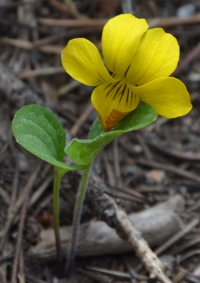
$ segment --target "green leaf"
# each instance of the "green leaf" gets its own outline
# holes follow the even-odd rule
[[[70,170],[80,170],[85,169],[85,166],[69,166],[62,162],[64,155],[64,150],[66,143],[66,134],[64,129],[59,121],[52,112],[41,106],[37,105],[29,105],[25,106],[16,112],[15,116],[12,123],[12,127],[14,135],[18,143],[31,153],[51,164],[58,169],[62,169],[66,172]]]
[[[73,139],[69,145],[65,149],[66,154],[73,160],[78,164],[82,164],[89,165],[94,160],[97,155],[106,145],[117,137],[125,133],[137,130],[145,127],[149,125],[156,120],[157,114],[153,108],[149,105],[141,102],[136,109],[119,122],[112,130],[108,132],[104,132],[102,127],[98,119],[94,123],[91,129],[88,140]]]

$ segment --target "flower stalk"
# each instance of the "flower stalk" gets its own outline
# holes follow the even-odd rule
[[[53,208],[54,224],[54,228],[56,244],[57,258],[59,263],[61,259],[61,244],[59,228],[59,195],[61,179],[63,175],[58,172],[57,168],[55,168],[54,171],[54,175],[53,192]]]
[[[67,262],[65,270],[65,274],[66,273],[68,272],[71,265],[73,265],[77,249],[78,239],[79,238],[80,222],[83,205],[84,200],[90,174],[93,162],[89,167],[89,168],[83,171],[83,173],[78,191],[77,195],[76,200],[74,211],[73,220],[73,227],[70,245],[68,255]]]

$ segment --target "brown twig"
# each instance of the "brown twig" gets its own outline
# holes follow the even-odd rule
[[[33,1],[28,0],[26,1],[21,2],[23,1],[17,1],[14,3],[6,3],[0,4],[0,9],[12,9],[16,7],[21,6],[28,4],[31,4],[31,2],[35,4],[36,2],[40,2],[45,0],[31,0]]]
[[[136,161],[136,163],[142,165],[150,167],[152,167],[164,170],[170,172],[171,172],[178,175],[182,177],[184,177],[197,182],[200,182],[200,178],[199,176],[195,174],[182,169],[172,165],[165,164],[158,162],[148,160],[140,159]]]
[[[199,24],[200,22],[200,13],[194,15],[182,18],[180,17],[171,17],[155,18],[147,19],[147,21],[150,25],[152,27],[163,27],[163,28],[176,26],[181,25],[188,25]]]
[[[54,0],[49,0],[49,5],[50,5],[59,11],[70,15],[76,18],[80,18],[81,16],[76,7],[74,3],[73,2],[68,0],[67,3],[69,5],[62,4],[61,2]]]
[[[138,256],[141,260],[145,267],[149,272],[151,277],[157,278],[160,282],[165,283],[169,283],[171,282],[164,272],[165,268],[164,266],[157,257],[155,253],[150,249],[147,243],[143,238],[140,232],[137,231],[133,226],[126,213],[119,207],[118,207],[116,203],[112,198],[105,194],[97,195],[92,195],[93,200],[93,204],[96,209],[98,208],[98,217],[106,222],[110,227],[114,228],[119,236],[130,244]],[[98,182],[99,184],[99,180],[97,177],[93,177],[93,185],[95,188]],[[91,194],[92,189],[91,187],[90,192]],[[97,192],[93,191],[94,194]]]
[[[63,67],[48,67],[44,68],[40,68],[32,70],[28,70],[20,73],[18,75],[19,79],[25,79],[33,77],[42,76],[46,76],[58,74],[62,73],[66,73],[66,72]]]
[[[18,278],[20,279],[20,283],[26,283],[25,278],[25,271],[24,256],[24,252],[22,248],[20,251],[19,266]]]
[[[194,255],[200,255],[200,249],[195,248],[194,250],[191,250],[187,252],[181,257],[180,262],[184,261],[193,256]]]
[[[111,187],[112,190],[112,195],[114,198],[117,197],[124,199],[126,199],[134,202],[143,203],[145,202],[145,197],[140,193],[135,190],[128,188],[124,187],[114,186],[113,188]],[[111,195],[111,193],[108,191],[105,192]]]
[[[113,163],[116,179],[115,184],[118,188],[122,188],[121,169],[120,171],[119,151],[119,144],[118,139],[115,139],[113,143]]]
[[[199,221],[199,219],[195,219],[193,220],[182,229],[181,231],[174,235],[161,246],[155,250],[155,253],[158,254],[162,253],[164,251],[173,244],[183,237],[188,233],[195,227],[198,225]]]
[[[179,269],[176,275],[175,275],[173,279],[173,283],[178,283],[182,281],[186,276],[188,272],[187,270],[181,267],[179,267]]]
[[[45,53],[47,53],[60,54],[62,50],[63,50],[65,46],[53,45],[49,45],[41,46],[36,48],[32,42],[25,40],[16,39],[8,38],[0,38],[0,43],[7,45],[11,45],[16,47],[25,49],[26,50],[32,50],[36,49],[41,51]]]
[[[176,249],[173,249],[172,254],[172,255],[176,255],[181,253],[182,252],[186,249],[190,248],[192,246],[200,243],[200,238],[198,235],[194,238],[193,238],[190,240],[186,242],[180,246],[177,245]],[[176,232],[175,236],[177,234]],[[193,228],[192,226],[191,228]],[[189,224],[190,226],[190,223]]]
[[[110,270],[103,268],[95,267],[91,266],[87,266],[87,269],[92,270],[96,272],[100,272],[108,275],[112,275],[118,277],[130,279],[131,277],[131,275],[129,273],[120,271],[118,270],[112,270],[108,269]]]
[[[177,75],[185,69],[187,68],[190,63],[199,57],[200,53],[200,43],[198,43],[189,53],[180,63],[179,65],[172,75],[172,76],[176,76]]]
[[[90,26],[92,27],[74,28],[71,30],[64,31],[57,34],[54,34],[44,38],[38,40],[33,42],[33,44],[35,47],[39,47],[40,46],[49,44],[53,42],[55,42],[62,38],[71,38],[80,37],[81,34],[88,34],[96,32],[99,32],[103,29],[100,27],[96,27]]]
[[[74,124],[70,130],[71,135],[73,136],[77,135],[77,134],[79,130],[82,125],[87,119],[94,110],[94,109],[91,103],[89,103],[85,110],[83,112],[77,120],[75,124]]]
[[[0,254],[2,253],[5,242],[8,236],[8,233],[10,229],[12,216],[13,216],[13,208],[16,198],[18,186],[19,176],[19,169],[16,165],[15,172],[12,185],[12,193],[10,201],[10,204],[8,210],[8,214],[7,219],[4,230],[4,233],[0,243]]]
[[[66,94],[72,90],[80,85],[80,82],[73,80],[71,81],[67,84],[63,86],[62,86],[58,89],[52,93],[52,97],[53,99],[57,99],[58,97]],[[76,121],[76,120],[75,116],[73,120],[72,118],[72,121]]]
[[[169,149],[161,146],[152,142],[148,141],[147,142],[149,145],[157,150],[162,152],[168,155],[170,155],[174,157],[179,159],[183,159],[195,161],[200,161],[200,155],[199,153],[187,152],[180,151],[176,149],[171,148]]]
[[[76,123],[77,118],[76,117],[76,116],[68,111],[67,111],[64,109],[63,108],[61,103],[58,102],[60,101],[58,101],[54,108],[60,116],[66,118],[68,120],[74,122],[72,123]],[[90,126],[89,125],[84,123],[83,125],[82,123],[82,128],[83,128],[88,131],[90,130]]]
[[[118,234],[131,244],[131,245],[138,256],[141,260],[145,267],[149,272],[151,277],[156,278],[162,282],[164,283],[171,282],[167,277],[164,272],[165,271],[165,267],[164,266],[149,247],[147,243],[142,237],[141,233],[136,230],[132,225],[130,221],[124,211],[117,208],[116,212],[115,221],[117,220],[117,225],[114,226],[118,226],[117,230]]]
[[[131,276],[131,278],[137,279],[141,281],[147,281],[148,278],[146,278],[148,277],[137,273],[132,262],[125,256],[122,256],[123,261]]]
[[[75,27],[94,26],[103,27],[109,19],[71,19],[58,19],[48,18],[42,19],[44,18],[39,18],[38,21],[39,24],[48,26],[67,27]],[[180,25],[188,25],[199,24],[200,22],[200,13],[195,15],[183,18],[178,17],[154,18],[148,18],[146,19],[148,23],[150,23],[151,27],[170,27]]]
[[[63,19],[43,18],[39,18],[38,21],[39,24],[48,26],[59,27],[73,27],[71,28],[80,27],[88,27],[92,26],[94,27],[98,27],[102,28],[108,20],[109,19]]]
[[[31,197],[29,204],[29,207],[33,206],[35,203],[40,197],[42,195],[49,185],[53,180],[53,175],[48,176],[50,177],[46,177],[44,181],[41,185],[33,194]]]
[[[36,209],[35,209],[33,213],[33,217],[34,217],[36,218],[47,205],[51,202],[52,202],[52,194],[48,196],[44,199],[44,200],[40,202]]]
[[[0,265],[0,282],[2,283],[6,283],[7,282],[6,279],[6,275],[4,270]]]
[[[106,174],[108,181],[109,185],[113,187],[116,185],[116,178],[113,170],[113,166],[110,163],[108,158],[108,154],[104,153],[103,152],[102,157],[103,162],[105,169]]]
[[[80,269],[78,271],[83,274],[94,280],[96,281],[94,282],[107,283],[113,283],[113,280],[107,277],[100,275],[96,273],[96,271],[95,269],[95,273],[93,272],[88,271]]]
[[[39,163],[34,171],[30,177],[26,185],[25,186],[23,194],[23,204],[21,212],[19,225],[18,228],[18,234],[16,246],[15,255],[13,265],[11,281],[13,283],[17,282],[17,271],[19,264],[20,255],[21,251],[22,241],[23,230],[26,216],[27,210],[28,205],[27,204],[29,196],[35,180],[41,167],[41,163]]]
[[[136,135],[134,132],[134,134],[141,145],[148,160],[152,160],[153,159],[153,155],[148,146],[145,140],[140,133],[136,133]],[[133,137],[133,134],[132,135]]]

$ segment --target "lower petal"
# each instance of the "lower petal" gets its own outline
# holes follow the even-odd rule
[[[97,112],[104,131],[108,131],[112,129],[119,121],[129,113],[136,108],[139,102],[139,96],[134,94],[123,81],[119,81],[114,84],[104,83],[94,89],[91,99],[93,105]]]
[[[158,79],[139,87],[130,87],[134,93],[138,94],[141,99],[152,106],[158,114],[164,117],[169,118],[174,118],[185,115],[192,109],[192,105],[190,101],[190,96],[185,86],[181,81],[177,79],[172,77],[167,77],[169,78],[164,78]]]

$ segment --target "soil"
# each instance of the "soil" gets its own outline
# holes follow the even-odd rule
[[[74,1],[70,0],[23,0],[19,1],[9,0],[1,0],[0,6],[0,125],[0,283],[13,282],[27,283],[104,282],[140,282],[155,281],[144,268],[134,251],[121,253],[90,256],[90,250],[87,255],[77,257],[69,276],[64,276],[62,271],[66,260],[65,256],[59,267],[56,259],[32,258],[29,251],[42,241],[41,233],[53,228],[52,202],[53,170],[51,166],[35,157],[20,146],[14,139],[11,128],[11,123],[16,110],[28,104],[40,104],[53,111],[66,130],[68,144],[73,137],[86,139],[91,125],[97,116],[91,105],[90,99],[92,88],[74,81],[61,66],[60,53],[70,39],[78,37],[85,37],[94,43],[101,50],[101,33],[103,26],[109,18],[122,13],[121,2],[117,0]],[[181,50],[180,61],[177,69],[173,75],[184,82],[191,96],[193,108],[188,115],[172,120],[160,117],[147,128],[121,136],[107,146],[97,158],[94,168],[96,173],[106,187],[106,193],[128,214],[142,211],[181,195],[185,204],[179,213],[182,225],[166,240],[152,247],[153,251],[163,250],[159,254],[159,258],[169,266],[167,274],[172,282],[200,282],[200,228],[199,224],[200,212],[200,91],[200,4],[198,0],[184,0],[166,1],[152,0],[150,1],[132,1],[134,15],[140,18],[146,18],[152,27],[158,26],[173,34],[177,38]],[[72,225],[73,210],[80,177],[80,173],[74,172],[65,175],[62,181],[60,195],[60,227]],[[94,210],[92,197],[86,196],[81,220],[82,224],[98,220],[98,206]],[[66,163],[72,162],[66,157]]]

